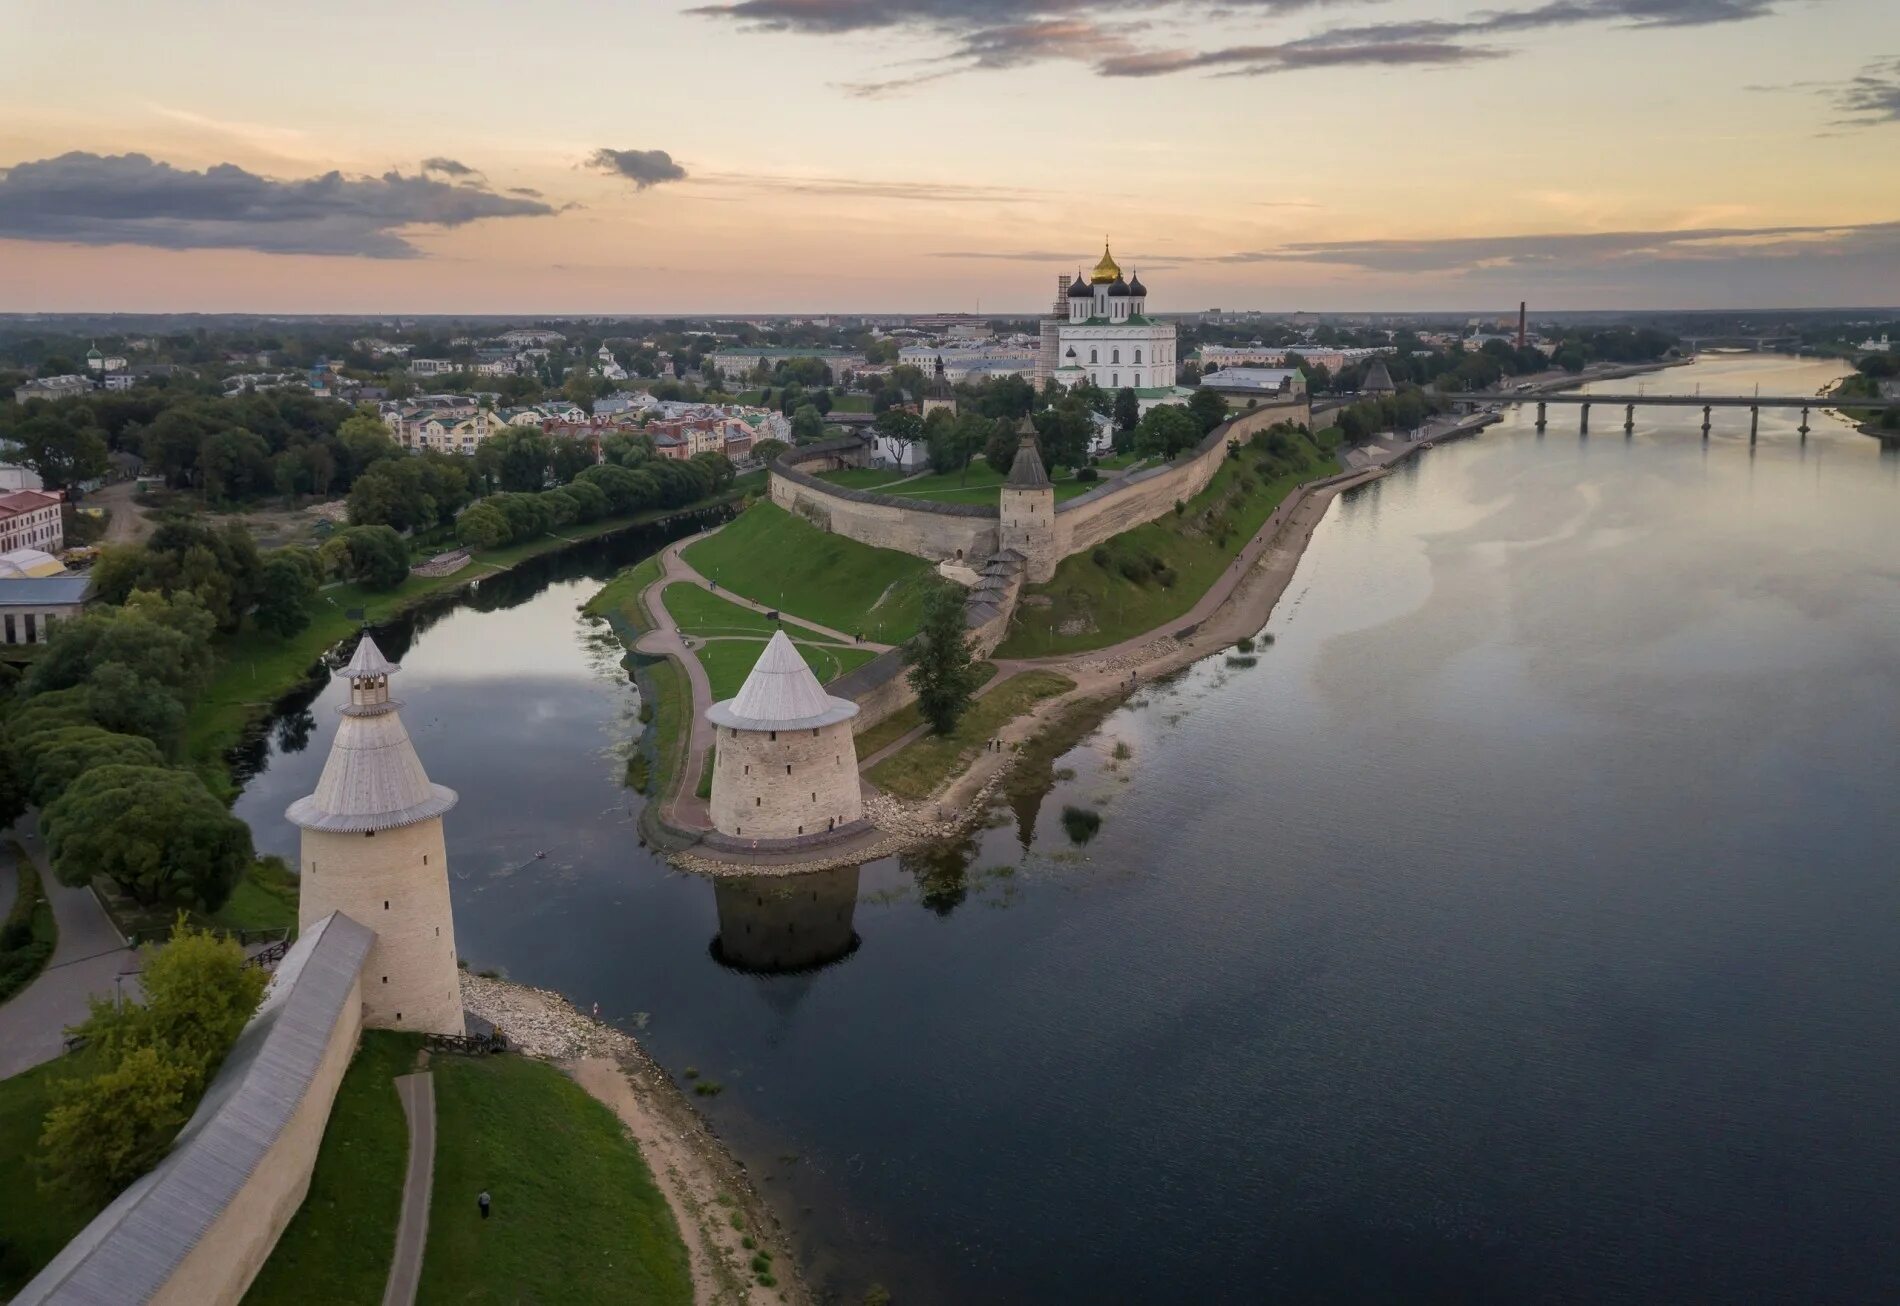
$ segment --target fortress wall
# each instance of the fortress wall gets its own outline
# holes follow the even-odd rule
[[[1108,538],[1172,512],[1174,502],[1189,500],[1206,488],[1225,460],[1229,440],[1248,440],[1254,433],[1282,421],[1303,422],[1309,417],[1304,396],[1293,402],[1264,404],[1240,412],[1168,465],[1120,478],[1093,492],[1057,505],[1057,547],[1062,558],[1088,550]]]
[[[828,466],[833,455],[824,454],[819,462],[808,462],[804,451],[793,451],[775,462],[768,473],[771,501],[823,529],[872,546],[897,550],[935,562],[946,558],[981,559],[996,550],[998,507],[991,505],[939,504],[856,490],[822,481],[802,469],[806,466]]]

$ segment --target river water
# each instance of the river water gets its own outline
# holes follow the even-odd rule
[[[474,602],[388,632],[409,728],[432,776],[463,795],[447,824],[459,940],[469,963],[563,992],[633,1031],[675,1075],[692,1067],[725,1090],[700,1102],[795,1229],[820,1285],[850,1302],[879,1280],[906,1302],[1418,1301],[1895,1301],[1900,1292],[1900,648],[1900,461],[1826,414],[1802,443],[1794,415],[1767,411],[1751,448],[1745,412],[1722,414],[1705,444],[1698,410],[1642,410],[1629,438],[1602,408],[1587,438],[1556,408],[1542,436],[1524,411],[1335,502],[1271,622],[1256,666],[1212,658],[1143,693],[1061,762],[1054,790],[957,847],[797,881],[712,884],[672,872],[640,846],[618,756],[637,702],[611,647],[575,610],[609,573],[654,545],[630,538],[481,587]],[[264,849],[295,854],[282,807],[311,788],[334,729],[335,686],[283,716],[238,807]],[[1838,373],[1830,364],[1742,355],[1642,378],[1648,389],[1807,393]],[[1098,807],[1102,830],[1078,849],[1058,820],[1064,804]]]

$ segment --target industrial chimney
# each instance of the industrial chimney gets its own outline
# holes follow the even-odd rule
[[[1521,351],[1526,347],[1526,301],[1520,301],[1516,341],[1516,348]]]

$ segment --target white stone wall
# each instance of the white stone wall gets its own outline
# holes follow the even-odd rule
[[[947,559],[984,559],[997,550],[997,520],[993,517],[954,515],[849,498],[796,482],[775,472],[768,478],[773,502],[824,529],[873,546],[905,552],[935,562]]]
[[[710,806],[713,828],[734,838],[767,840],[796,838],[820,833],[862,819],[863,811],[851,721],[818,728],[766,732],[717,728]]]
[[[1024,570],[1030,583],[1043,583],[1050,579],[1062,554],[1058,546],[1059,530],[1056,519],[1053,489],[1013,490],[1006,488],[1000,492],[1000,514],[997,545],[1002,549],[1013,549],[1025,556]]]
[[[332,1104],[353,1054],[363,1022],[363,982],[361,976],[330,1034],[317,1072],[291,1118],[235,1198],[190,1249],[161,1290],[150,1299],[154,1306],[237,1306],[305,1198]]]
[[[299,923],[303,929],[336,910],[345,913],[377,934],[362,973],[364,1022],[372,1027],[459,1035],[465,1033],[442,821],[438,818],[368,834],[303,830],[300,860]]]

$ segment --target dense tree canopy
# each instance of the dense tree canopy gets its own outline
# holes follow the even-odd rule
[[[948,734],[954,729],[981,683],[969,649],[962,590],[940,585],[927,595],[919,634],[905,647],[909,684],[917,692],[919,712],[935,734]]]
[[[136,902],[146,906],[167,904],[213,910],[222,905],[253,857],[249,827],[227,811],[192,773],[148,766],[104,765],[84,772],[44,811],[43,822],[54,871],[62,883],[83,887],[96,875],[105,875]]]

